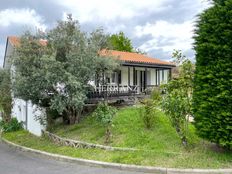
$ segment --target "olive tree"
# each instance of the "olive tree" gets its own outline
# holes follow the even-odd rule
[[[18,97],[23,99],[32,101],[32,103],[45,108],[47,112],[51,110],[55,111],[62,116],[68,123],[72,124],[79,120],[81,112],[87,98],[86,96],[89,88],[89,82],[94,79],[95,69],[99,67],[99,61],[103,64],[107,64],[108,71],[113,70],[117,64],[110,58],[112,62],[110,65],[108,58],[103,58],[99,55],[99,51],[104,47],[107,42],[107,37],[104,37],[104,34],[102,30],[97,30],[89,34],[81,31],[79,23],[73,19],[69,14],[66,21],[59,21],[55,28],[42,35],[47,41],[41,40],[42,36],[29,33],[25,33],[20,39],[20,44],[17,48],[14,56],[13,57],[13,64],[15,68],[15,74],[13,82],[14,86],[14,94]]]

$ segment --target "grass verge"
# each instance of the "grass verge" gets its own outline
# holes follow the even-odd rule
[[[142,129],[143,125],[137,129],[130,126],[141,121],[132,119],[128,122],[128,118],[132,117],[135,113],[133,107],[130,111],[122,110],[121,114],[125,115],[124,111],[129,115],[125,118],[120,118],[117,115],[114,125],[118,120],[121,124],[124,120],[125,124],[129,124],[127,128],[120,127],[120,130],[116,129],[116,124],[113,133],[120,132],[119,137],[127,131],[132,131],[131,137],[126,137],[129,139],[134,136],[136,140],[130,140],[133,142],[121,142],[117,139],[119,145],[124,146],[133,145],[138,142],[137,147],[151,151],[137,151],[133,152],[129,151],[111,151],[96,149],[76,149],[71,147],[67,147],[54,144],[44,137],[37,137],[24,130],[10,133],[4,133],[3,137],[10,141],[23,146],[48,152],[68,156],[101,161],[119,163],[140,165],[179,168],[232,168],[232,152],[218,151],[209,143],[202,141],[193,134],[189,136],[193,136],[191,141],[196,144],[191,148],[187,150],[182,148],[180,144],[179,139],[175,134],[175,132],[169,124],[168,120],[160,114],[160,118],[157,118],[157,122],[162,123],[163,126],[155,124],[153,130],[145,130],[142,133],[137,131]],[[91,131],[96,137],[97,131],[101,132],[98,124],[89,118],[82,124],[94,123],[91,127],[97,126],[96,133],[93,130]],[[167,153],[168,150],[178,152],[176,153]],[[164,135],[159,135],[156,131],[162,132]],[[87,129],[81,124],[77,126],[84,127],[81,129]],[[143,134],[143,138],[139,139],[139,138],[137,138]],[[82,132],[88,131],[86,133],[89,134],[88,129]],[[171,130],[172,134],[170,136],[169,134]],[[194,129],[192,128],[192,132],[194,133]],[[156,142],[149,142],[154,141]]]

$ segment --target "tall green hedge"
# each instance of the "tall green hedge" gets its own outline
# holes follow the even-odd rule
[[[208,9],[201,14],[197,23],[195,34],[196,67],[193,97],[193,108],[195,120],[195,124],[199,135],[206,139],[228,148],[232,148],[232,0],[213,0],[213,6]]]

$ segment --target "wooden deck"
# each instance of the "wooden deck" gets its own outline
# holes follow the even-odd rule
[[[106,86],[95,87],[94,90],[89,92],[87,96],[88,98],[87,104],[88,103],[96,103],[100,101],[107,101],[111,102],[122,101],[126,101],[135,100],[135,98],[143,98],[150,93],[152,89],[158,86],[150,85],[146,86],[146,89],[144,89],[138,86],[124,86],[118,85],[120,86],[110,85],[104,85]]]

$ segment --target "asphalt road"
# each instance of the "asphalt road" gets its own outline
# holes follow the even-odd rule
[[[0,174],[142,174],[140,173],[125,171],[123,171],[115,169],[111,169],[96,167],[91,167],[83,165],[79,165],[74,163],[70,163],[52,160],[36,156],[29,153],[17,151],[0,142]]]

